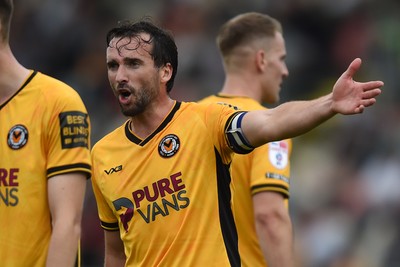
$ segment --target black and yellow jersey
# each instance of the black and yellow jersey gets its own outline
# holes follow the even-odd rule
[[[74,172],[85,172],[89,178],[91,173],[90,148],[89,138],[90,132],[90,122],[85,106],[76,91],[62,82],[38,72],[31,71],[30,75],[18,91],[7,101],[0,106],[0,226],[1,230],[0,239],[0,261],[2,266],[45,266],[50,236],[52,230],[47,191],[47,181],[56,175]]]
[[[238,253],[237,234],[231,210],[230,178],[229,167],[234,152],[247,153],[253,150],[240,136],[230,136],[239,126],[244,112],[239,113],[230,108],[215,104],[203,105],[192,103],[177,102],[157,129],[145,139],[138,138],[130,129],[129,121],[106,136],[95,145],[92,152],[93,177],[92,181],[102,227],[106,230],[119,231],[124,245],[127,258],[126,266],[239,266],[240,258]]]

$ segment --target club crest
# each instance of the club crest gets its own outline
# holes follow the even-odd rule
[[[175,135],[173,134],[169,134],[162,139],[158,146],[158,151],[161,157],[168,158],[174,156],[178,151],[180,147],[180,142],[179,138]]]
[[[9,130],[7,138],[7,142],[9,147],[15,150],[22,148],[27,143],[28,139],[28,132],[27,128],[23,125],[18,124],[14,126]]]

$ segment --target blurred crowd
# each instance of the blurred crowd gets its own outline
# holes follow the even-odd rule
[[[287,48],[287,64],[291,75],[282,85],[281,102],[313,98],[330,91],[335,81],[354,58],[361,57],[364,63],[355,78],[360,81],[379,79],[386,83],[375,107],[367,110],[360,116],[338,116],[316,129],[294,140],[292,164],[290,210],[294,223],[298,267],[400,267],[400,147],[400,91],[398,78],[400,73],[400,2],[396,0],[245,0],[162,0],[158,1],[62,0],[18,0],[16,6],[11,35],[11,46],[19,61],[26,66],[56,77],[74,87],[81,95],[91,116],[92,128],[92,144],[124,121],[108,83],[105,64],[106,32],[120,20],[131,19],[135,20],[148,16],[171,31],[176,39],[179,55],[179,67],[172,96],[179,100],[194,101],[218,91],[223,81],[223,69],[215,43],[216,32],[222,23],[233,16],[246,11],[264,12],[282,21]],[[89,180],[83,220],[82,251],[82,267],[102,266],[103,252],[103,232],[100,227],[95,202]]]

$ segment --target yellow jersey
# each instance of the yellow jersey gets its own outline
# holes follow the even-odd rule
[[[240,258],[238,252],[237,235],[230,204],[231,195],[229,186],[230,182],[229,165],[234,151],[244,154],[253,150],[241,136],[230,136],[240,125],[240,121],[245,112],[237,112],[230,108],[215,104],[203,105],[192,103],[177,102],[157,129],[145,139],[138,138],[130,129],[128,121],[95,144],[92,150],[93,190],[96,198],[101,225],[105,230],[119,231],[124,246],[127,259],[126,266],[219,266],[240,266]]]
[[[62,82],[36,71],[31,71],[30,76],[16,93],[7,101],[0,106],[0,212],[0,266],[45,266],[48,247],[52,230],[47,191],[47,180],[56,175],[74,172],[85,172],[89,178],[91,173],[89,142],[90,128],[90,121],[85,107],[77,92]]]

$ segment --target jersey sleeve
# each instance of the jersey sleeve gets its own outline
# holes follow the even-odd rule
[[[47,118],[43,126],[47,128],[47,133],[45,143],[46,145],[45,152],[47,156],[47,177],[49,178],[56,175],[74,172],[81,172],[86,173],[88,179],[91,175],[90,148],[90,133],[91,129],[89,116],[83,102],[77,92],[63,83],[53,82],[48,86],[53,86],[52,92],[45,96],[50,108],[46,113]]]
[[[91,180],[93,192],[95,197],[101,226],[104,230],[113,231],[118,231],[119,229],[118,220],[115,216],[107,201],[104,197],[101,191],[101,175],[95,172],[99,169],[96,164],[94,157],[93,164],[92,162],[93,170],[93,175]]]
[[[254,149],[247,141],[241,130],[241,121],[246,112],[240,112],[236,110],[231,106],[214,103],[203,105],[206,110],[205,122],[210,130],[211,137],[225,164],[231,162],[233,152],[241,154],[245,154],[250,152]]]
[[[273,191],[282,194],[285,198],[289,198],[289,190],[290,180],[289,182],[290,171],[291,139],[282,141],[272,142],[257,148],[252,152],[253,159],[252,161],[250,181],[251,193],[254,194],[265,191]]]

